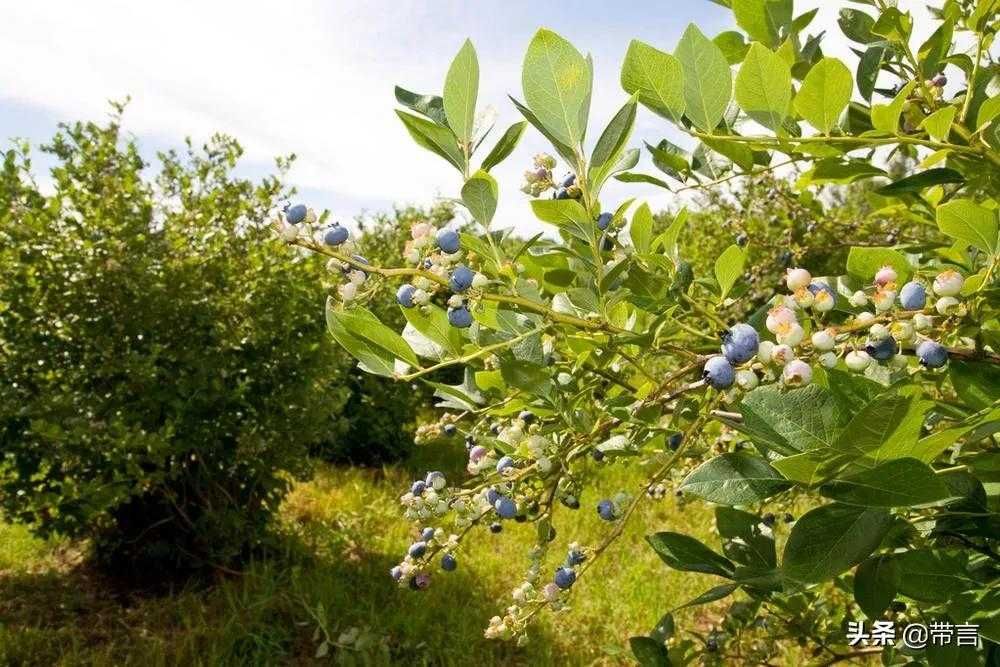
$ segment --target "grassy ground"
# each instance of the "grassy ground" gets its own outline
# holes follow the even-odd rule
[[[378,470],[322,467],[313,481],[299,486],[284,505],[282,521],[289,536],[285,555],[250,565],[246,574],[159,598],[121,594],[85,565],[84,546],[35,540],[21,527],[0,525],[0,664],[86,664],[111,665],[312,663],[322,639],[329,636],[334,645],[329,657],[343,664],[562,664],[628,664],[627,637],[648,632],[663,611],[702,592],[714,583],[711,577],[677,573],[665,567],[642,540],[645,533],[665,529],[691,532],[713,544],[711,510],[696,502],[682,510],[673,496],[644,505],[617,546],[576,585],[573,609],[560,615],[544,614],[525,647],[484,639],[481,633],[489,618],[510,603],[510,593],[528,564],[525,556],[533,537],[533,525],[512,524],[497,536],[481,530],[461,553],[458,571],[437,577],[430,589],[419,593],[397,589],[386,573],[413,538],[410,526],[401,519],[396,499],[401,488],[432,461],[440,469],[441,450],[424,450],[408,465]],[[592,499],[586,497],[583,511],[563,511],[552,559],[561,558],[566,542],[594,543],[608,529],[590,509]],[[612,469],[604,478],[608,492],[634,485],[636,472]],[[712,618],[703,609],[691,621],[707,627]]]

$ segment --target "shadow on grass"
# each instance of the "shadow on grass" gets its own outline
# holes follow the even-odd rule
[[[509,604],[509,592],[517,582],[501,582],[478,571],[491,565],[463,561],[456,572],[435,574],[427,591],[400,590],[387,574],[413,538],[411,527],[400,518],[396,499],[408,479],[423,477],[429,469],[441,470],[452,479],[460,479],[465,458],[461,440],[422,447],[406,463],[380,469],[344,469],[321,467],[316,479],[297,488],[284,507],[278,544],[280,552],[250,563],[242,576],[190,584],[168,595],[150,595],[123,588],[117,580],[94,569],[88,562],[47,564],[35,571],[0,571],[0,664],[49,665],[53,664],[136,665],[183,664],[348,664],[465,665],[574,664],[586,661],[583,655],[563,655],[544,627],[534,627],[527,647],[485,639],[482,632],[489,618]],[[314,657],[328,639],[330,646],[327,660]],[[519,568],[514,564],[507,569],[514,577]]]

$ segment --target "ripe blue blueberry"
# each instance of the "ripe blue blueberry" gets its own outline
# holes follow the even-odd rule
[[[602,231],[606,230],[610,225],[614,216],[609,212],[603,212],[598,216],[597,221],[597,227]]]
[[[429,487],[437,491],[442,490],[446,485],[446,479],[443,473],[439,471],[430,471],[425,478],[425,484]]]
[[[679,447],[683,440],[683,433],[674,433],[669,436],[667,442],[671,450],[675,450]]]
[[[729,361],[724,356],[713,356],[705,364],[703,371],[703,377],[707,384],[716,389],[725,389],[731,387],[735,379],[735,372]]]
[[[307,213],[307,207],[301,203],[288,208],[285,212],[286,221],[290,224],[298,224],[305,220]]]
[[[869,340],[866,345],[865,350],[871,358],[881,361],[885,361],[892,358],[897,353],[897,344],[894,338],[890,335],[878,340]]]
[[[454,435],[457,429],[454,424],[449,423],[444,425],[443,430],[446,436],[450,436]]]
[[[836,299],[836,292],[832,286],[827,283],[820,281],[813,281],[808,285],[808,289],[814,296],[823,291],[829,294],[832,299]]]
[[[324,244],[331,246],[338,246],[347,241],[349,234],[348,229],[335,222],[324,234]]]
[[[515,503],[511,498],[503,496],[495,502],[494,507],[497,513],[501,518],[508,519],[514,518],[517,513],[517,508]]]
[[[606,499],[600,501],[597,506],[597,513],[604,521],[613,521],[616,517],[615,507],[612,501]]]
[[[559,187],[554,191],[553,195],[553,199],[561,200],[569,198],[569,195],[565,187]]]
[[[458,265],[453,271],[450,277],[449,284],[452,291],[458,293],[464,293],[471,287],[475,274],[467,267],[463,265]]]
[[[576,178],[575,174],[569,174],[564,180],[561,184],[561,188],[569,188],[575,184],[575,178]]]
[[[410,284],[404,284],[397,289],[396,297],[397,303],[404,308],[410,308],[414,307],[413,296],[417,288]]]
[[[364,257],[355,253],[352,257],[356,262],[366,265],[370,265],[370,262]],[[359,269],[366,274],[367,272],[364,268]]]
[[[748,324],[738,323],[722,334],[722,351],[728,361],[732,364],[741,364],[747,362],[756,354],[759,344],[759,336],[756,330]]]
[[[460,235],[455,231],[448,228],[440,228],[436,235],[436,242],[441,251],[447,254],[452,254],[458,252],[460,245]]]
[[[948,360],[948,350],[936,341],[926,340],[917,345],[916,352],[921,364],[928,368],[938,368],[944,366]]]
[[[457,567],[457,561],[455,557],[451,554],[445,554],[441,560],[441,568],[446,571],[454,571]]]
[[[519,413],[518,418],[522,421],[528,424],[533,423],[535,419],[535,415],[531,412],[526,410],[524,410]]]
[[[487,500],[492,507],[502,496],[496,489],[491,487],[487,491]]]
[[[514,467],[514,460],[509,456],[504,456],[496,463],[496,470],[498,473],[502,473],[506,470]]]
[[[561,567],[556,570],[554,578],[554,582],[560,589],[565,590],[569,589],[572,586],[576,579],[576,574],[573,569],[565,567]]]
[[[433,527],[425,527],[421,532],[421,541],[427,542],[433,539],[435,531]]]
[[[457,328],[467,328],[471,326],[472,322],[472,317],[470,312],[467,307],[463,306],[456,308],[448,308],[448,319],[450,324]]]
[[[413,558],[419,558],[423,556],[426,552],[427,548],[427,544],[423,541],[417,541],[410,545],[408,552],[409,556]]]
[[[422,480],[418,480],[413,482],[411,486],[411,491],[412,495],[417,496],[421,496],[426,489],[426,483]]]
[[[426,270],[427,270],[431,269],[433,265],[433,262],[429,257],[422,262],[422,268]]]
[[[586,560],[586,556],[582,552],[577,549],[571,549],[568,553],[566,560],[567,567],[571,567],[582,563]]]
[[[927,298],[926,291],[923,285],[914,281],[910,281],[903,286],[899,293],[899,297],[900,303],[905,310],[921,310],[925,307]]]

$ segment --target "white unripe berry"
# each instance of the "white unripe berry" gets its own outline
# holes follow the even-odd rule
[[[870,356],[864,350],[856,350],[848,353],[845,358],[845,363],[850,370],[859,372],[864,370],[871,364],[872,360]]]
[[[835,345],[835,335],[832,329],[826,329],[815,332],[811,337],[811,341],[814,348],[822,352],[828,351],[833,349]]]
[[[281,230],[281,238],[288,243],[294,242],[298,238],[300,231],[297,225],[285,224]]]
[[[765,340],[760,342],[757,353],[757,357],[761,362],[766,364],[770,362],[772,358],[773,351],[775,344],[770,341]]]
[[[890,334],[888,327],[880,323],[874,323],[869,330],[869,338],[876,340],[881,340],[887,338]]]
[[[788,344],[781,344],[775,346],[772,351],[772,361],[776,364],[783,366],[795,358],[794,350]]]
[[[484,274],[477,272],[474,276],[471,284],[473,288],[478,289],[482,289],[489,283],[489,279]]]
[[[938,313],[945,316],[958,307],[960,302],[953,296],[943,296],[935,302],[935,307]]]
[[[915,332],[915,328],[913,322],[903,320],[895,322],[891,325],[891,331],[894,338],[899,341],[908,341],[912,339]]]
[[[855,319],[858,324],[862,325],[866,325],[872,323],[875,319],[875,314],[868,311],[862,311],[856,315]]]
[[[744,369],[737,371],[735,381],[740,388],[748,391],[754,389],[758,384],[759,380],[756,374],[752,370]]]
[[[964,279],[961,274],[953,270],[946,270],[936,276],[933,283],[933,289],[934,293],[940,296],[955,296],[960,293],[964,284]]]
[[[795,347],[799,345],[804,338],[805,333],[803,327],[796,323],[779,330],[776,334],[776,338],[779,344]]]
[[[887,265],[879,269],[875,275],[874,284],[880,286],[884,286],[897,281],[897,274],[893,267]]]
[[[835,299],[827,290],[819,290],[814,296],[814,302],[812,305],[813,310],[820,312],[826,312],[832,310],[835,305]]]
[[[806,288],[798,288],[793,295],[795,302],[798,307],[803,309],[811,307],[815,303],[815,298],[811,291]]]
[[[812,368],[805,362],[799,359],[795,359],[786,364],[783,370],[783,380],[786,385],[793,386],[804,386],[809,384],[812,379]]]
[[[809,285],[812,280],[812,276],[808,270],[801,268],[786,269],[786,284],[789,290],[794,292]]]
[[[921,313],[917,313],[912,320],[915,328],[919,331],[925,331],[933,327],[933,319],[931,316]]]
[[[771,309],[768,313],[766,321],[766,328],[772,333],[777,333],[782,327],[797,323],[797,318],[793,310],[785,306],[781,305]]]
[[[838,357],[836,353],[832,351],[829,351],[822,354],[818,357],[819,363],[825,368],[829,369],[835,367],[837,363]]]
[[[352,301],[356,297],[357,289],[357,285],[353,283],[349,282],[341,285],[338,289],[339,296],[344,303]]]
[[[896,299],[898,293],[894,290],[881,288],[876,290],[872,300],[877,312],[884,312],[889,310],[894,306]]]
[[[868,303],[868,298],[866,294],[861,290],[856,290],[851,296],[849,300],[850,304],[855,307],[865,307]]]

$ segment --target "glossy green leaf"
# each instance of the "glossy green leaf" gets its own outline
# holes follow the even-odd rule
[[[461,191],[462,201],[476,221],[485,226],[489,225],[495,213],[499,196],[498,185],[495,179],[484,170],[480,170],[467,180]]]
[[[780,128],[788,112],[791,101],[791,73],[787,63],[767,48],[758,43],[754,43],[747,54],[736,78],[735,85],[735,97],[740,106],[749,117],[769,129],[776,131]]]
[[[460,171],[464,171],[464,157],[458,145],[456,136],[450,129],[439,125],[420,117],[397,110],[397,115],[403,123],[410,135],[417,144],[443,158]]]
[[[713,37],[713,42],[720,48],[728,63],[732,65],[742,62],[750,48],[742,33],[735,31],[725,31]]]
[[[877,82],[878,77],[886,51],[885,47],[881,46],[871,46],[860,56],[856,72],[858,90],[865,101],[870,102]]]
[[[959,551],[949,551],[933,549],[914,549],[893,556],[892,559],[898,571],[898,589],[900,593],[916,600],[924,602],[945,602],[977,584],[968,575],[967,555]]]
[[[409,324],[420,333],[452,355],[457,356],[461,355],[463,339],[459,330],[449,324],[446,312],[441,307],[432,303],[420,308],[406,308],[401,310]]]
[[[714,265],[714,273],[720,288],[720,298],[724,299],[735,284],[742,276],[746,257],[746,253],[744,249],[733,243],[718,257]]]
[[[680,489],[700,497],[708,501],[724,505],[745,505],[760,502],[788,488],[790,484],[766,460],[745,452],[734,452],[720,455],[703,463],[688,475],[680,485]]]
[[[996,253],[998,249],[998,231],[997,212],[979,205],[969,199],[955,199],[937,208],[937,224],[942,233],[989,253]]]
[[[334,319],[353,336],[363,339],[413,367],[420,367],[419,362],[414,352],[400,335],[379,321],[375,315],[362,307],[357,306],[348,310],[334,310],[327,316]]]
[[[842,113],[849,103],[853,88],[853,79],[850,72],[842,62],[834,58],[825,57],[811,68],[794,100],[794,107],[797,113],[823,134],[829,134],[830,130],[836,126]]]
[[[715,509],[716,528],[722,541],[724,555],[731,560],[757,574],[772,571],[776,566],[777,560],[775,542],[773,532],[764,524],[760,516],[745,511],[723,506]],[[738,570],[738,575],[744,573]]]
[[[450,127],[461,140],[466,143],[470,142],[474,130],[475,112],[479,83],[479,65],[475,50],[470,40],[466,40],[451,64],[445,79],[443,99],[444,110]]]
[[[685,111],[684,84],[684,74],[680,61],[673,56],[640,41],[634,39],[629,45],[621,71],[621,85],[626,92],[637,96],[639,103],[658,115],[678,123]]]
[[[592,154],[590,171],[592,181],[599,184],[604,180],[609,172],[618,162],[622,156],[626,144],[631,134],[635,120],[637,105],[634,99],[628,101],[613,117],[597,141]]]
[[[853,585],[854,600],[869,619],[879,619],[895,598],[897,593],[898,570],[892,558],[884,556],[874,556],[861,563],[856,570]]]
[[[630,648],[636,660],[641,667],[669,667],[671,663],[668,657],[668,651],[666,647],[663,643],[646,636],[634,636],[629,639]]]
[[[931,138],[936,141],[943,141],[947,139],[950,134],[952,124],[954,120],[957,110],[955,106],[946,106],[934,112],[923,120],[920,127],[926,130]]]
[[[827,580],[846,571],[864,560],[878,547],[892,523],[892,515],[884,509],[851,506],[834,503],[813,509],[796,521],[784,549],[782,560],[782,569],[785,575],[791,579],[806,583],[815,583]]]
[[[516,147],[527,125],[527,121],[520,121],[511,125],[501,137],[493,148],[483,161],[481,167],[483,170],[488,171],[500,163],[510,155]]]
[[[649,252],[652,244],[652,234],[654,221],[652,212],[647,203],[643,203],[634,213],[630,226],[629,231],[632,243],[637,252],[641,253],[645,253]]]
[[[780,35],[783,29],[787,30],[792,20],[793,4],[792,0],[732,0],[732,9],[737,23],[751,38],[772,48],[777,46]]]
[[[947,498],[951,492],[928,465],[911,458],[903,458],[886,462],[873,468],[825,483],[819,489],[821,494],[841,503],[874,507],[902,507],[928,504]]]
[[[911,81],[903,87],[890,104],[886,105],[880,104],[873,105],[871,111],[871,121],[874,128],[891,134],[897,134],[899,127],[899,118],[906,100],[916,84]]]
[[[715,552],[693,537],[675,532],[659,532],[648,536],[646,540],[665,563],[673,569],[712,574],[732,579],[736,567],[730,560]]]
[[[965,179],[960,172],[947,168],[934,168],[913,174],[877,189],[877,193],[883,196],[897,196],[909,193],[916,193],[933,186],[947,184],[964,183]]]
[[[573,148],[562,142],[555,136],[529,108],[513,97],[508,97],[518,110],[532,126],[536,128],[552,145],[555,150],[568,162],[574,164],[577,158]]]
[[[875,24],[875,19],[870,15],[860,10],[852,8],[842,8],[839,13],[838,20],[838,24],[841,30],[846,37],[851,40],[863,44],[868,44],[879,40],[878,36],[873,34],[871,31]]]
[[[705,132],[712,132],[721,120],[732,95],[732,76],[729,64],[720,48],[705,36],[695,25],[690,24],[678,44],[675,54],[683,69],[684,83],[685,114],[697,128]]]
[[[395,97],[398,103],[426,117],[444,127],[448,127],[442,97],[433,95],[423,95],[409,91],[399,86],[395,86]]]

